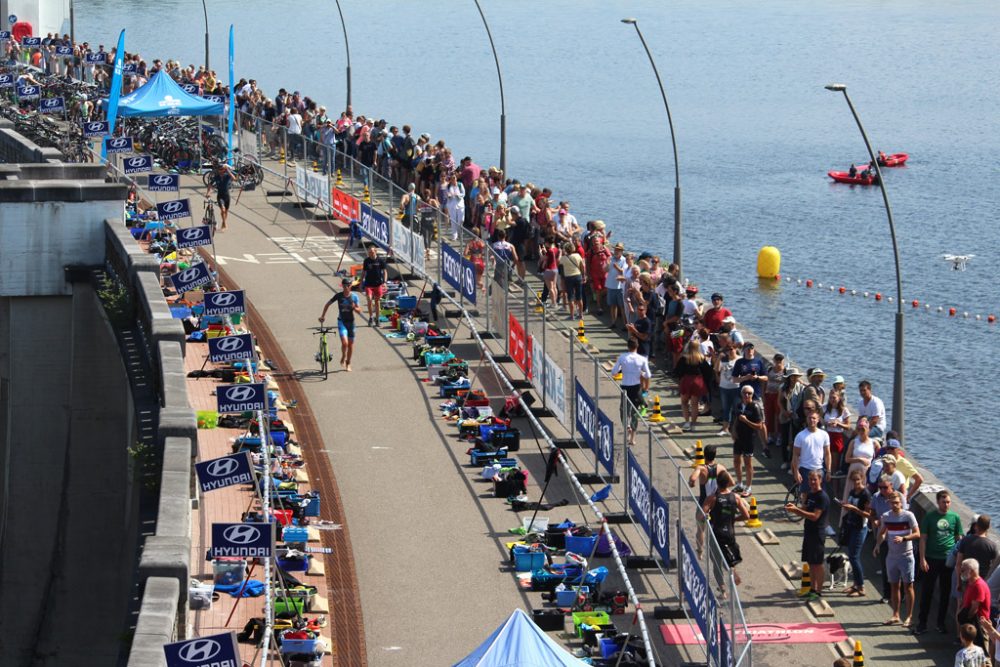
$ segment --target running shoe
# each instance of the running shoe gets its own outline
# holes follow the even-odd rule
[[[690,425],[689,422],[685,421],[679,426],[682,431],[686,431],[688,430]]]
[[[752,495],[752,486],[748,486],[739,494],[743,497],[748,497]]]
[[[721,429],[717,432],[716,436],[719,437],[723,437],[729,435],[728,431],[725,430],[725,429]]]
[[[803,597],[804,600],[808,602],[822,600],[822,594],[814,590],[810,590],[808,594]]]
[[[741,493],[742,492],[744,488],[742,484],[743,483],[737,483],[735,487],[734,486],[733,491],[737,493]]]

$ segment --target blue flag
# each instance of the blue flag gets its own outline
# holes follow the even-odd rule
[[[109,123],[109,128],[108,132],[109,136],[113,136],[115,127],[122,82],[125,36],[125,29],[122,29],[117,44],[114,65],[113,75],[109,97],[107,115],[107,119]],[[106,149],[106,141],[102,145],[102,161],[106,159],[107,154]]]
[[[228,141],[227,162],[231,167],[233,163],[233,133],[235,110],[234,69],[234,29],[232,23],[229,30],[229,99],[228,122]]]

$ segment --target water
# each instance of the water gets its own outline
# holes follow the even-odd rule
[[[663,103],[635,30],[618,19],[636,15],[663,76],[677,133],[683,192],[684,252],[687,275],[707,289],[722,291],[738,319],[804,365],[846,376],[852,400],[857,380],[869,377],[888,408],[892,403],[893,305],[784,283],[758,284],[754,271],[757,249],[770,243],[782,249],[784,275],[894,296],[892,249],[880,191],[832,184],[824,173],[866,159],[866,150],[842,95],[824,90],[826,83],[845,82],[877,150],[910,152],[909,166],[885,171],[900,240],[906,313],[907,448],[979,511],[997,512],[989,466],[955,464],[967,457],[990,462],[998,453],[988,419],[999,383],[988,371],[999,326],[910,308],[912,298],[981,315],[1000,312],[994,278],[1000,271],[997,189],[1000,141],[996,129],[999,4],[985,0],[959,3],[854,1],[749,3],[716,1],[576,3],[484,0],[504,72],[508,123],[509,172],[550,187],[583,219],[600,218],[630,247],[672,254],[673,164]],[[343,0],[352,51],[354,109],[428,132],[484,165],[498,162],[499,98],[492,55],[474,2],[442,2],[424,5],[392,0],[373,5]],[[254,77],[272,96],[279,86],[300,90],[336,110],[344,103],[344,48],[334,2],[290,5],[213,0],[210,4],[213,67],[225,77],[227,26],[237,24],[237,76]],[[127,50],[197,64],[203,61],[204,31],[201,3],[194,0],[147,2],[96,0],[77,7],[77,35],[112,46],[121,27],[127,28]],[[966,272],[953,271],[942,253],[975,254]]]

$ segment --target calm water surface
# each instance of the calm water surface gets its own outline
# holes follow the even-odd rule
[[[686,274],[707,289],[723,291],[737,318],[805,366],[818,366],[849,379],[871,378],[887,406],[891,405],[893,305],[787,284],[758,284],[754,272],[757,249],[770,243],[782,249],[784,275],[891,295],[895,290],[891,245],[880,191],[832,184],[824,173],[866,158],[865,148],[842,95],[823,90],[827,82],[845,82],[877,149],[910,152],[910,165],[885,173],[900,238],[905,302],[915,299],[980,314],[999,313],[998,198],[1000,4],[986,0],[957,3],[868,1],[676,2],[483,1],[504,70],[508,119],[508,163],[512,174],[550,187],[584,219],[601,217],[628,246],[671,256],[673,165],[664,109],[637,35],[618,19],[636,15],[664,78],[678,139],[683,196]],[[474,2],[342,2],[351,38],[354,109],[429,133],[484,164],[497,163],[499,100],[493,61]],[[907,448],[975,508],[997,514],[995,477],[989,471],[999,452],[990,396],[997,394],[997,326],[907,308]],[[344,48],[334,2],[274,3],[215,0],[209,3],[213,67],[224,76],[228,25],[237,25],[237,76],[254,76],[271,95],[281,86],[302,91],[336,110],[344,103]],[[152,57],[202,63],[204,31],[201,2],[98,0],[77,5],[77,35],[112,46],[120,28],[127,28],[127,48]],[[942,253],[975,254],[967,272],[957,272],[939,258]]]

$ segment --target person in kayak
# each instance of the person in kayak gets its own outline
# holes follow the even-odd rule
[[[848,175],[852,178],[856,177],[858,172],[856,165],[852,163],[849,170]]]

